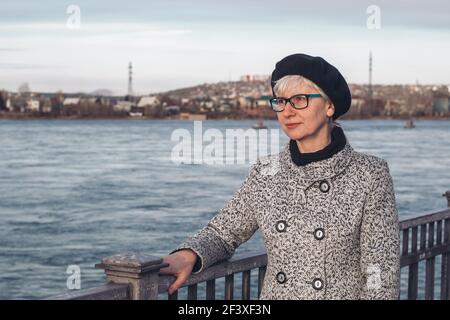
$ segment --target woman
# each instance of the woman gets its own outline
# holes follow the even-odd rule
[[[255,164],[241,187],[227,204],[206,226],[163,259],[170,265],[161,272],[175,275],[177,279],[169,289],[171,293],[180,287],[192,273],[198,273],[218,261],[230,258],[238,246],[249,239],[259,227],[262,233],[268,256],[268,263],[260,299],[397,299],[399,294],[399,238],[398,219],[393,184],[387,162],[381,158],[355,151],[350,145],[336,119],[349,110],[351,97],[347,83],[338,70],[323,59],[302,54],[295,54],[286,57],[277,63],[272,75],[272,88],[274,96],[271,102],[272,109],[277,112],[278,122],[290,141],[281,153],[260,160]]]

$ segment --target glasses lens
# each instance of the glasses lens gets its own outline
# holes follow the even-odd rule
[[[271,106],[274,111],[279,111],[283,109],[285,104],[285,99],[282,99],[274,98],[270,100],[270,102]]]
[[[299,109],[304,108],[307,106],[307,97],[304,95],[298,95],[291,98],[291,102],[294,104],[295,108]]]

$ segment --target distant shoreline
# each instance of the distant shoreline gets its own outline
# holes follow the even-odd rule
[[[65,120],[63,121],[73,120],[77,121],[82,120],[101,120],[136,121],[150,121],[154,120],[159,121],[193,121],[195,120],[172,118],[167,118],[127,117],[56,117],[34,116],[25,115],[21,116],[13,115],[15,116],[6,116],[0,113],[0,120],[23,120],[27,121],[42,120]],[[361,118],[352,117],[342,118],[338,119],[338,121],[343,120],[389,120],[401,120],[405,121],[412,118],[414,121],[427,120],[450,121],[450,116],[444,117],[429,116],[413,117],[397,117],[377,116],[379,117]],[[212,118],[200,121],[222,121],[226,120],[235,121],[256,121],[259,119],[253,118],[242,118],[238,119],[234,118]],[[278,121],[275,119],[263,119],[263,121]]]

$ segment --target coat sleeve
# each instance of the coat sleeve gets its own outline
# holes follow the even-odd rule
[[[362,220],[360,237],[361,259],[360,263],[363,280],[363,288],[361,288],[361,299],[398,299],[399,295],[400,271],[400,240],[398,218],[393,182],[387,162],[383,160],[375,166],[370,192],[365,202]]]
[[[248,240],[255,232],[258,228],[253,207],[252,202],[257,191],[257,182],[258,174],[257,163],[251,167],[250,171],[245,180],[241,186],[225,206],[201,229],[170,253],[172,253],[187,248],[193,250],[197,255],[197,261],[192,273],[196,274],[201,272],[216,262],[229,259],[234,253],[237,247]]]

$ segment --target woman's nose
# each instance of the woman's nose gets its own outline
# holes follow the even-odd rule
[[[286,104],[284,110],[281,112],[286,116],[291,115],[295,115],[295,110],[292,106],[290,102],[286,102]]]

